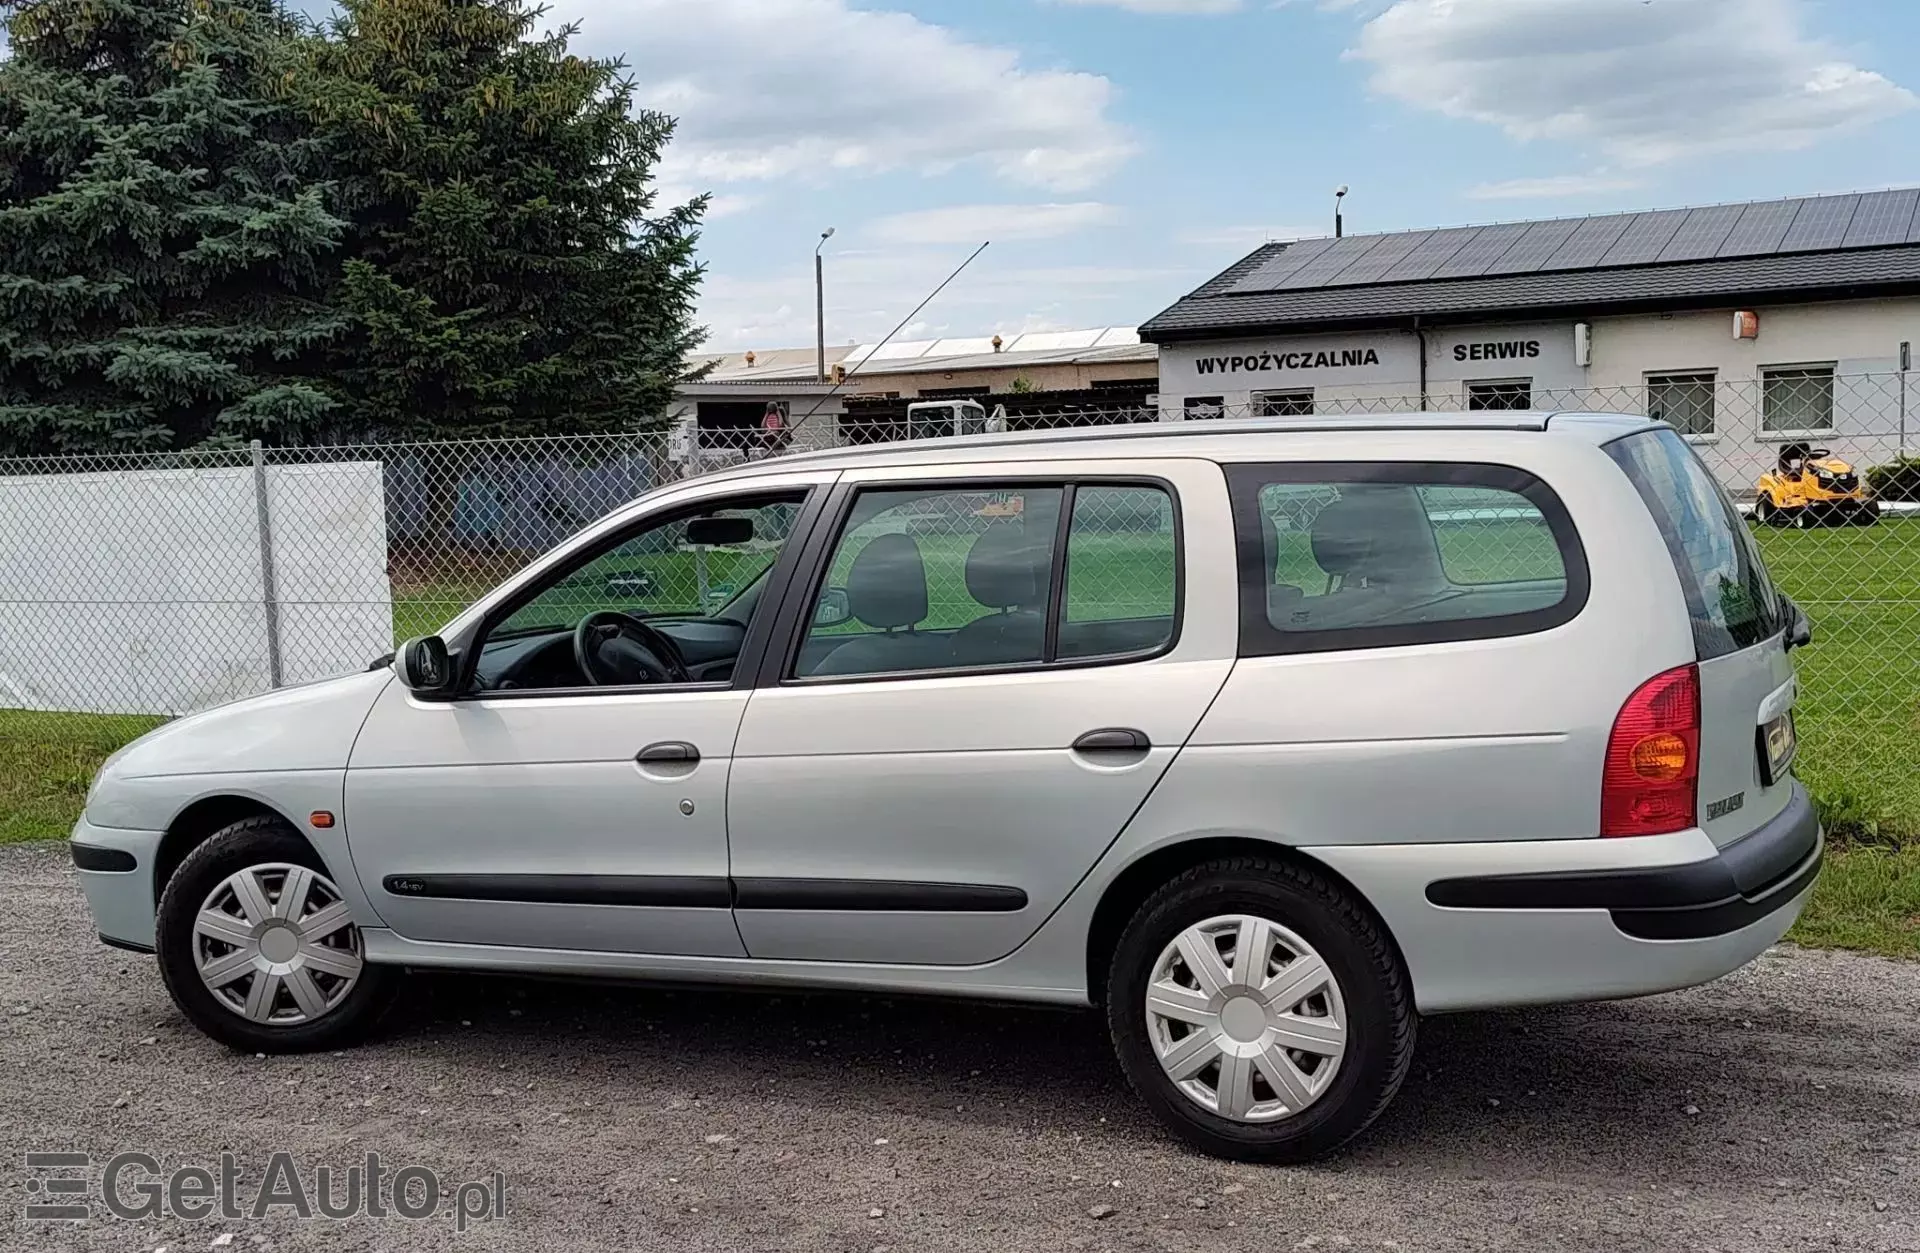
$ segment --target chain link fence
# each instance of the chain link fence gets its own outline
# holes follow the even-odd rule
[[[0,461],[0,839],[59,834],[76,813],[92,771],[109,751],[158,721],[241,696],[364,667],[403,638],[434,631],[481,594],[588,523],[656,487],[718,468],[874,437],[858,417],[786,433],[686,430],[540,439],[210,451]],[[1920,465],[1911,461],[1904,379],[1802,367],[1739,383],[1686,372],[1651,376],[1637,388],[1429,392],[1428,408],[1540,408],[1656,414],[1679,427],[1754,518],[1753,526],[1777,581],[1815,621],[1816,646],[1801,652],[1803,772],[1830,803],[1908,833],[1920,830]],[[1061,507],[1032,493],[952,493],[870,520],[873,533],[910,533],[926,563],[930,621],[957,629],[987,619],[1002,647],[1029,647],[1023,632],[1040,589],[968,584],[968,557],[989,533],[1002,550],[1030,554]],[[1172,588],[1170,505],[1137,491],[1083,496],[1069,530],[1068,615],[1101,640],[1165,612]],[[745,588],[779,543],[779,512],[754,516],[750,540],[701,545],[682,531],[641,537],[597,563],[569,593],[592,608],[709,613]],[[1178,401],[1021,414],[1009,427],[1084,426],[1256,415],[1339,417],[1419,410],[1417,389],[1344,395],[1325,390],[1196,406]],[[1523,578],[1538,554],[1508,502],[1452,498],[1427,504],[1453,579]],[[1312,592],[1326,577],[1303,544],[1325,495],[1275,505],[1282,584]],[[858,553],[850,545],[831,575],[844,581]]]

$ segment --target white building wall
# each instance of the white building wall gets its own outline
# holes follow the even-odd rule
[[[1908,375],[1905,422],[1899,402],[1898,344],[1920,341],[1920,297],[1760,308],[1757,339],[1735,338],[1733,310],[1592,318],[1589,365],[1577,364],[1574,320],[1439,328],[1426,332],[1426,408],[1464,409],[1470,381],[1528,378],[1537,406],[1645,411],[1648,374],[1713,371],[1717,384],[1716,432],[1694,440],[1730,483],[1749,487],[1754,465],[1771,460],[1773,448],[1791,437],[1761,430],[1762,370],[1783,365],[1831,365],[1836,373],[1833,429],[1817,435],[1863,466],[1915,448],[1920,427],[1920,372]],[[1372,412],[1421,407],[1420,340],[1411,330],[1387,330],[1337,335],[1276,336],[1162,345],[1160,359],[1160,408],[1165,419],[1184,418],[1189,399],[1218,397],[1228,414],[1246,413],[1261,392],[1312,388],[1317,413]]]

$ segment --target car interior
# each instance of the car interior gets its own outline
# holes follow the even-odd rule
[[[1434,518],[1418,486],[1351,484],[1314,516],[1307,532],[1312,562],[1324,578],[1318,587],[1282,581],[1280,529],[1270,511],[1261,509],[1267,568],[1273,581],[1268,590],[1268,618],[1275,629],[1287,632],[1320,631],[1494,617],[1546,609],[1560,602],[1568,592],[1564,566],[1555,577],[1462,584],[1449,579]],[[1544,526],[1544,517],[1527,505],[1525,520],[1478,525],[1481,537],[1492,544],[1500,541],[1494,526]]]

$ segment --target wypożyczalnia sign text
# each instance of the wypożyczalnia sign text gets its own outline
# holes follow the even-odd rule
[[[1369,348],[1291,351],[1194,358],[1195,373],[1199,375],[1270,372],[1278,370],[1337,369],[1380,365],[1378,349]]]

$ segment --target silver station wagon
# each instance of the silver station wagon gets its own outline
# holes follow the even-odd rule
[[[1788,930],[1818,875],[1824,842],[1810,799],[1793,777],[1794,647],[1808,641],[1807,621],[1773,586],[1734,505],[1678,434],[1642,417],[1480,412],[1328,421],[1231,421],[941,440],[768,460],[658,490],[592,526],[378,669],[244,701],[173,722],[115,754],[95,781],[71,849],[103,940],[153,952],[180,1010],[213,1038],[248,1051],[331,1048],[370,1030],[408,966],[959,996],[1101,1008],[1127,1078],[1168,1128],[1208,1152],[1292,1161],[1333,1150],[1377,1117],[1407,1074],[1420,1014],[1653,993],[1708,981],[1746,964]]]

